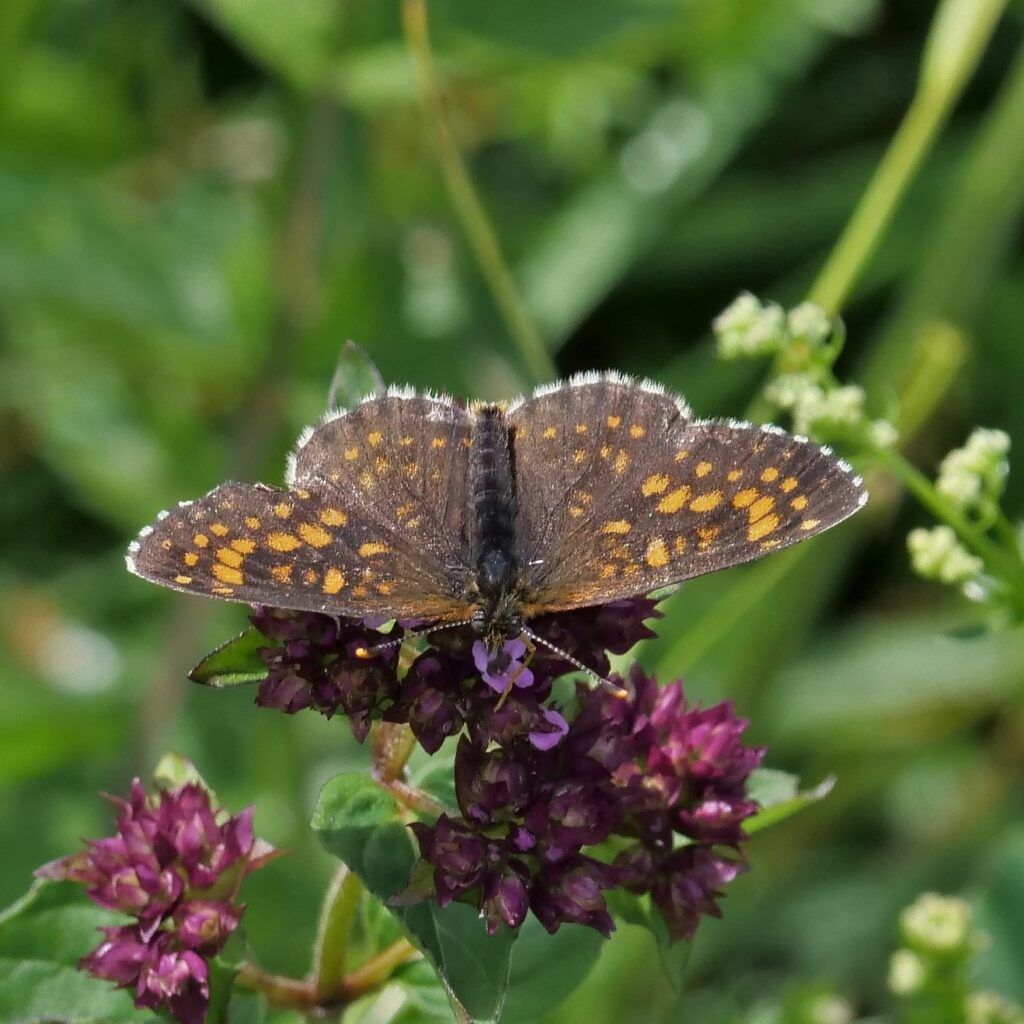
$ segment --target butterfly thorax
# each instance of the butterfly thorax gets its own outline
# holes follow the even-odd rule
[[[516,553],[516,501],[513,453],[509,430],[503,409],[494,405],[483,405],[477,408],[472,434],[470,466],[470,512],[469,519],[473,576],[469,589],[475,608],[472,621],[475,629],[491,643],[518,636],[522,627],[519,565]]]

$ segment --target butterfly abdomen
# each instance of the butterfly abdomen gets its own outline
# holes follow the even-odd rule
[[[477,412],[473,430],[470,465],[470,515],[473,557],[480,593],[484,598],[495,599],[512,583],[516,572],[515,547],[515,489],[509,433],[503,410],[496,406],[481,406]]]

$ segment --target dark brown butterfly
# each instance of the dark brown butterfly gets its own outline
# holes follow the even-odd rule
[[[287,489],[230,482],[157,518],[128,548],[128,569],[146,579],[185,592],[270,606],[358,617],[417,619],[441,624],[470,621],[490,643],[517,636],[531,617],[637,595],[754,559],[817,534],[843,520],[863,505],[868,496],[849,465],[816,444],[773,427],[693,418],[685,403],[651,382],[593,372],[538,389],[528,400],[463,407],[450,399],[392,388],[305,431],[288,462]]]

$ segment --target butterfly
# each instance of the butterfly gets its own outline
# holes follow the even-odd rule
[[[611,373],[588,373],[537,389],[531,397],[505,404],[473,403],[392,387],[305,430],[288,460],[285,488],[231,481],[158,517],[129,547],[126,564],[132,572],[154,583],[196,595],[358,618],[410,619],[439,625],[470,622],[491,647],[519,636],[534,617],[644,594],[787,547],[836,525],[863,506],[868,495],[849,464],[807,439],[773,427],[723,420],[696,420],[685,402],[654,383]]]

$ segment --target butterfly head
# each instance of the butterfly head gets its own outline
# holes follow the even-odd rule
[[[516,567],[514,558],[506,551],[496,547],[487,551],[478,564],[475,583],[476,607],[471,620],[475,631],[491,646],[500,646],[505,640],[517,638],[522,631],[521,601],[516,591]]]

